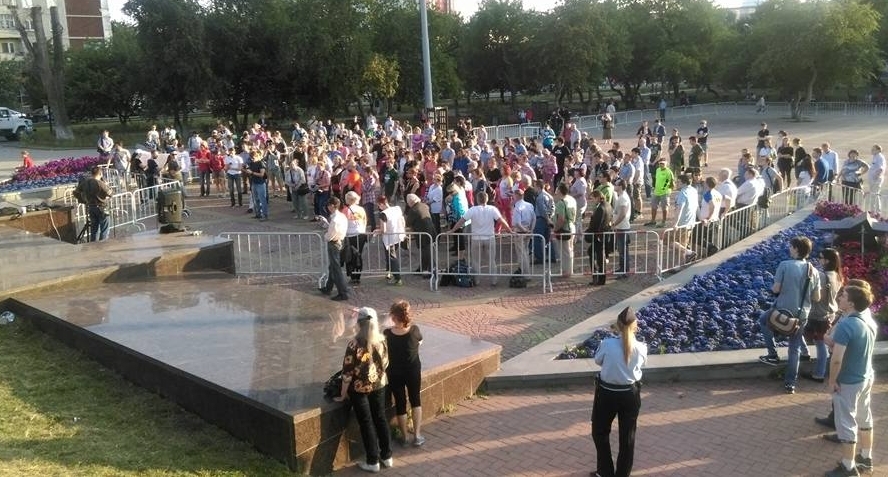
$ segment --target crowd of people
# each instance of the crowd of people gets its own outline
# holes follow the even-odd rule
[[[825,186],[848,204],[860,198],[855,195],[865,188],[875,210],[884,210],[885,194],[881,194],[885,165],[881,147],[873,144],[869,164],[853,149],[842,164],[827,142],[808,152],[801,140],[781,131],[773,138],[766,123],[761,123],[754,148],[741,150],[736,170],[725,168],[705,177],[709,162],[709,122],[702,119],[694,134],[685,141],[677,127],[668,132],[663,118],[641,122],[628,148],[611,138],[612,129],[602,127],[602,142],[577,128],[568,111],[557,111],[555,124],[546,123],[535,138],[488,139],[486,129],[462,118],[452,131],[439,131],[428,118],[414,125],[388,117],[380,122],[372,115],[346,123],[311,119],[304,125],[295,121],[288,135],[256,124],[237,135],[221,121],[205,140],[195,131],[182,141],[172,126],[147,131],[146,149],[132,155],[105,132],[96,145],[121,174],[135,173],[140,186],[154,184],[164,168],[153,167],[151,159],[163,151],[176,161],[187,184],[193,168],[200,183],[200,196],[228,196],[231,207],[244,207],[260,221],[268,220],[269,200],[285,197],[296,220],[330,220],[332,211],[326,205],[335,197],[348,226],[339,258],[354,286],[360,283],[360,257],[369,233],[402,234],[411,231],[429,232],[433,241],[445,231],[472,233],[471,267],[480,272],[483,257],[491,274],[497,274],[490,241],[503,232],[533,235],[527,246],[527,264],[521,263],[518,272],[547,259],[559,264],[558,274],[567,278],[574,273],[573,260],[578,237],[605,233],[616,238],[591,239],[587,252],[595,286],[604,284],[604,264],[616,252],[619,265],[613,269],[619,279],[629,272],[628,257],[634,224],[644,213],[644,201],[649,201],[649,218],[642,226],[671,229],[661,237],[682,264],[729,244],[719,238],[720,221],[729,212],[753,205],[736,235],[742,237],[757,229],[768,214],[769,196],[789,187],[800,187],[800,197],[818,193]],[[467,248],[462,236],[450,246],[457,254]],[[398,261],[397,247],[391,247],[389,269]],[[396,270],[389,270],[392,284],[403,283]],[[430,257],[423,257],[422,271],[430,274]],[[514,256],[523,261],[523,247],[517,247]],[[613,106],[609,104],[601,119],[606,122]],[[533,218],[527,207],[515,207],[523,201],[531,205]]]

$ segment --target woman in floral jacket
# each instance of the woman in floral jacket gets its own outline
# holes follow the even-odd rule
[[[385,414],[385,391],[387,383],[386,370],[389,363],[388,350],[385,337],[380,331],[376,312],[373,308],[363,307],[357,310],[356,336],[348,342],[343,362],[341,395],[335,400],[340,401],[350,399],[359,425],[365,450],[365,461],[357,463],[360,469],[371,472],[379,472],[381,464],[386,467],[393,466],[390,429]]]

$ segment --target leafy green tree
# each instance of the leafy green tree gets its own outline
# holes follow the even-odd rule
[[[536,74],[529,78],[532,84],[539,86],[553,85],[557,104],[561,104],[567,94],[574,91],[579,93],[583,102],[583,91],[596,87],[604,77],[610,43],[610,37],[614,34],[608,21],[608,13],[602,4],[594,3],[587,0],[566,0],[566,2],[542,17],[542,27],[531,43],[532,71]]]
[[[182,129],[182,125],[192,108],[199,106],[207,98],[207,87],[211,81],[205,37],[204,17],[201,13],[202,7],[197,0],[129,0],[124,6],[124,12],[135,20],[138,41],[144,53],[144,63],[141,67],[142,88],[145,94],[146,106],[152,115],[168,114],[173,117],[177,129]]]
[[[25,83],[24,79],[23,62],[16,60],[4,60],[0,62],[0,82],[3,86],[0,90],[0,104],[12,107],[20,102],[20,95]]]
[[[247,126],[249,115],[267,112],[276,117],[286,116],[283,104],[290,95],[290,61],[287,53],[289,46],[284,33],[292,30],[294,24],[287,4],[282,0],[214,0],[209,5],[206,21],[206,49],[212,74],[209,91],[213,113],[235,123],[242,128]]]
[[[371,27],[375,9],[380,7],[381,0],[295,0],[290,3],[291,12],[298,26],[288,33],[290,40],[290,59],[293,70],[295,87],[294,95],[301,104],[322,109],[327,113],[347,113],[349,106],[355,103],[361,96],[360,86],[361,76],[372,52],[371,46],[373,31]]]
[[[524,89],[527,84],[528,62],[533,35],[540,30],[540,16],[524,11],[519,0],[484,0],[466,26],[460,57],[463,61],[462,68],[467,88],[478,93],[486,93],[492,90],[499,90],[504,103],[504,91],[510,91],[513,103],[518,92]]]
[[[793,118],[800,118],[801,103],[807,103],[816,93],[840,84],[852,85],[870,76],[878,64],[878,51],[876,39],[880,16],[871,6],[855,0],[835,0],[831,2],[800,2],[796,0],[773,0],[758,7],[751,23],[750,38],[759,54],[752,65],[753,74],[761,82],[769,81],[785,91],[793,104]]]
[[[380,54],[374,53],[363,72],[362,78],[362,86],[366,100],[371,104],[374,104],[376,100],[388,100],[394,97],[398,89],[399,67],[397,60],[387,58]]]
[[[140,88],[143,56],[136,39],[135,26],[119,23],[112,23],[112,38],[109,42],[89,43],[79,50],[70,51],[66,68],[67,86],[67,96],[72,117],[84,119],[113,115],[124,125],[141,108],[142,96]]]
[[[665,53],[664,39],[666,35],[664,25],[652,12],[653,6],[648,1],[627,0],[616,2],[610,21],[615,31],[623,33],[612,36],[608,50],[607,75],[610,88],[620,96],[621,102],[629,108],[636,108],[639,98],[639,91],[644,84],[655,80],[654,67],[659,57]]]

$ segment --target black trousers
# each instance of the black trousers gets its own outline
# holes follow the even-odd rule
[[[407,413],[407,399],[409,398],[410,408],[421,407],[421,367],[417,365],[414,369],[392,371],[391,366],[387,372],[389,380],[388,388],[394,399],[396,412],[397,415],[403,415]]]
[[[322,290],[325,293],[329,293],[335,285],[339,295],[348,296],[348,288],[345,280],[340,261],[343,242],[332,242],[327,242],[327,249],[329,264],[327,281]]]
[[[596,385],[592,416],[592,436],[595,444],[597,456],[597,473],[603,477],[627,477],[631,474],[634,458],[634,450],[635,436],[640,406],[640,389],[637,385],[626,391],[611,391]],[[609,439],[612,423],[615,417],[619,419],[619,450],[615,468]]]
[[[390,428],[385,414],[386,396],[385,387],[368,393],[349,392],[349,397],[358,422],[364,446],[367,464],[376,464],[380,461],[392,457]]]

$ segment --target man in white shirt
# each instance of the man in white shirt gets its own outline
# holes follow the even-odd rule
[[[338,197],[331,197],[326,205],[330,217],[329,224],[326,220],[322,221],[326,228],[324,236],[327,245],[328,263],[328,274],[326,282],[319,290],[323,293],[329,295],[335,285],[338,293],[331,299],[335,301],[344,301],[348,299],[348,289],[341,266],[340,258],[348,225],[347,217],[339,211],[340,203]]]
[[[885,167],[885,158],[880,145],[877,144],[872,147],[871,152],[873,156],[872,163],[869,169],[869,191],[871,199],[872,209],[881,213],[886,210],[886,204],[888,204],[888,197],[882,195],[881,190],[884,179]]]
[[[627,278],[629,258],[629,246],[631,242],[630,231],[631,227],[630,222],[633,211],[632,200],[626,190],[626,182],[619,178],[614,184],[613,228],[615,233],[615,250],[620,256],[617,269],[614,271],[617,275],[617,279]]]
[[[630,156],[630,160],[635,170],[634,177],[627,185],[632,187],[627,190],[632,203],[631,212],[629,218],[630,222],[642,214],[641,209],[642,205],[641,196],[641,191],[645,183],[645,177],[647,173],[647,163],[641,156],[641,148],[636,147],[631,150]]]
[[[738,222],[741,237],[746,237],[755,229],[757,224],[758,210],[757,202],[760,196],[764,193],[765,185],[764,181],[760,176],[759,171],[753,168],[748,168],[745,174],[746,181],[738,188],[735,209],[744,208],[751,205],[752,207],[746,209],[744,217],[740,217]]]
[[[724,168],[719,171],[718,179],[719,183],[715,189],[722,195],[722,207],[720,211],[720,216],[724,216],[724,214],[730,211],[734,206],[736,201],[738,190],[736,186],[731,179],[731,170],[727,168]]]
[[[377,235],[382,234],[382,242],[386,249],[387,268],[391,276],[391,285],[399,286],[403,285],[400,272],[401,271],[399,258],[400,250],[400,244],[406,237],[406,225],[403,213],[399,205],[390,205],[385,195],[381,194],[377,199],[377,207],[379,211],[379,227],[373,233]]]
[[[821,146],[822,153],[821,158],[825,161],[828,166],[827,177],[828,197],[831,202],[832,200],[832,184],[836,179],[839,171],[838,162],[838,156],[837,152],[831,149],[829,143],[824,142]]]
[[[646,139],[643,137],[638,139],[639,159],[644,164],[643,173],[643,180],[645,191],[645,197],[650,200],[653,185],[652,174],[652,170],[656,168],[656,164],[651,164],[651,156],[652,152],[647,143]],[[634,211],[639,215],[641,214],[641,207]]]
[[[710,176],[705,179],[703,183],[703,193],[701,197],[700,204],[697,217],[699,221],[698,230],[702,235],[700,242],[702,249],[706,250],[707,256],[717,252],[719,248],[718,239],[720,213],[723,199],[721,193],[717,191],[717,180]]]
[[[531,237],[535,224],[536,218],[534,206],[528,202],[524,200],[524,191],[518,188],[513,191],[512,198],[512,228],[513,232],[520,235],[513,237],[513,250],[518,259],[519,266],[522,274],[526,274],[530,270],[529,251],[529,245]]]
[[[496,240],[495,224],[500,223],[503,229],[510,233],[512,229],[496,207],[488,204],[488,197],[486,192],[480,191],[477,195],[476,205],[469,208],[464,216],[451,228],[450,233],[458,230],[468,223],[472,224],[470,234],[471,241],[470,252],[470,261],[475,273],[481,273],[481,255],[486,255],[488,259],[489,272],[491,276],[491,285],[496,286],[498,279],[496,275],[498,269],[495,259],[496,252],[495,248]]]
[[[243,194],[243,190],[241,177],[244,164],[243,158],[239,155],[235,154],[233,150],[229,150],[224,160],[225,169],[230,201],[230,207],[235,207],[235,188],[237,192],[237,206],[242,208],[243,204],[242,198]]]

